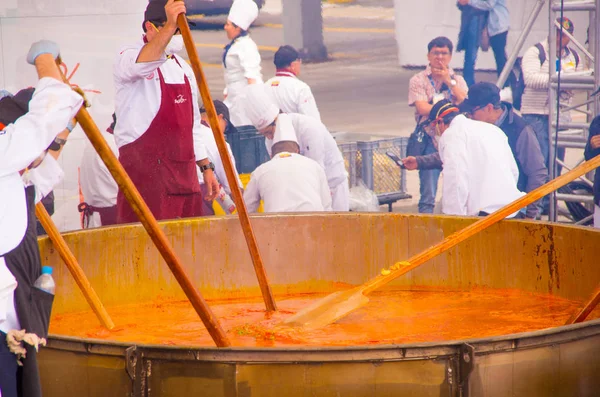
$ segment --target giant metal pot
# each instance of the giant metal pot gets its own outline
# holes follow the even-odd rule
[[[178,347],[117,343],[53,335],[39,357],[44,396],[51,396],[250,396],[596,396],[600,391],[600,319],[536,332],[487,338],[412,345],[354,346],[346,348],[248,348]],[[390,214],[263,215],[251,218],[275,297],[291,293],[328,291],[332,281],[358,285],[375,275],[381,268],[416,253],[475,221],[468,218]],[[531,292],[548,293],[569,299],[584,300],[600,281],[600,232],[589,228],[522,221],[503,221],[395,281],[395,286],[441,286],[460,290],[475,287],[516,288]],[[142,227],[137,224],[67,233],[65,238],[106,307],[127,303],[139,303],[155,299],[186,299],[183,293]],[[260,292],[238,220],[234,216],[162,222],[161,224],[191,278],[206,298],[256,298]],[[43,264],[54,266],[57,291],[52,315],[90,309],[48,238],[39,239]]]

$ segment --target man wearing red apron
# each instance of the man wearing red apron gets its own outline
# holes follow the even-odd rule
[[[206,149],[200,133],[201,121],[198,106],[198,90],[192,70],[186,62],[174,53],[183,50],[183,40],[178,31],[176,21],[178,15],[185,12],[184,2],[171,0],[151,0],[147,6],[143,26],[145,34],[139,43],[123,48],[117,57],[114,69],[116,91],[115,108],[117,122],[114,132],[115,140],[119,149],[119,159],[157,220],[201,216],[203,207],[196,166],[200,166],[207,188],[206,200],[213,200],[218,190],[218,185],[213,172],[214,166],[208,158]],[[137,217],[120,190],[117,197],[117,223],[137,222]]]

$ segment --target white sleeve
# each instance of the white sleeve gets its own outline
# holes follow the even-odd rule
[[[303,146],[308,147],[310,151],[306,153],[306,157],[308,157],[314,160],[325,170],[325,144],[323,134],[323,128],[325,131],[325,133],[329,134],[326,128],[322,123],[318,122],[323,127],[321,128],[310,129],[306,135],[308,135],[306,142],[302,142]],[[301,146],[300,151],[304,150]]]
[[[22,175],[25,186],[34,185],[36,193],[35,198],[36,203],[40,202],[42,198],[49,194],[57,184],[61,182],[64,177],[64,173],[58,162],[50,155],[46,155],[40,165],[37,167],[28,171]]]
[[[259,81],[257,82],[262,82],[261,67],[261,58],[260,54],[256,45],[253,41],[249,41],[240,49],[239,56],[240,64],[244,72],[244,77],[248,79],[255,79]]]
[[[179,63],[181,64],[184,71],[190,82],[192,94],[193,106],[193,116],[194,120],[193,125],[193,139],[195,158],[198,161],[208,158],[208,152],[200,130],[207,127],[201,124],[201,118],[199,110],[199,92],[197,82],[192,70],[182,58],[178,57]],[[212,131],[210,131],[211,135]]]
[[[158,61],[144,62],[137,62],[137,59],[143,47],[128,47],[121,50],[117,55],[113,68],[114,79],[121,83],[132,82],[144,78],[149,75],[161,66],[168,60],[164,54]]]
[[[255,173],[251,173],[251,178],[245,189],[243,197],[246,204],[247,209],[249,213],[256,212],[260,205],[260,194],[259,190],[257,177]]]
[[[11,301],[10,297],[17,286],[17,281],[7,267],[4,258],[0,256],[0,324],[6,320],[10,302]],[[14,308],[9,309],[14,311]]]
[[[542,71],[542,66],[539,58],[540,52],[537,47],[533,46],[526,51],[522,59],[523,80],[524,80],[526,86],[535,89],[541,89],[548,88],[549,80],[549,75],[547,71]]]
[[[320,185],[320,193],[323,206],[325,211],[333,211],[332,204],[332,196],[331,191],[329,187],[326,175],[324,171],[321,167],[315,167],[319,175]]]
[[[10,124],[0,131],[0,176],[11,174],[21,171],[31,164],[37,157],[45,151],[59,133],[65,129],[70,119],[74,117],[81,106],[83,101],[82,97],[65,84],[53,78],[42,78],[38,83],[30,104],[28,113],[16,120],[15,124]]]
[[[443,174],[443,183],[442,206],[443,213],[453,215],[467,215],[468,183],[468,177],[469,171],[467,165],[467,151],[465,142],[463,138],[455,133],[452,135],[443,137],[440,141],[440,155],[444,165]]]
[[[321,121],[321,117],[315,99],[309,86],[305,84],[305,86],[301,88],[298,98],[299,113],[309,116]]]

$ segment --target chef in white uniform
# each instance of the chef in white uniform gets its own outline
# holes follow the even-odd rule
[[[332,206],[334,211],[349,211],[349,185],[348,176],[342,155],[334,139],[324,124],[312,117],[294,113],[288,114],[280,114],[280,110],[267,95],[264,85],[249,86],[247,92],[246,113],[252,124],[265,138],[266,149],[270,155],[275,129],[281,119],[289,119],[293,126],[298,141],[300,154],[314,160],[324,168],[332,195]]]
[[[299,77],[302,63],[298,51],[291,46],[287,45],[280,47],[274,56],[274,63],[276,67],[276,75],[265,83],[268,93],[271,97],[276,105],[285,113],[294,113],[303,114],[314,118],[321,121],[320,114],[314,97],[310,87],[304,82],[298,78]]]
[[[202,140],[200,113],[197,105],[199,96],[197,83],[191,68],[185,60],[175,54],[183,49],[183,39],[177,26],[177,17],[186,11],[184,1],[164,0],[153,0],[148,3],[144,16],[143,28],[145,33],[137,43],[123,48],[117,55],[113,70],[116,91],[115,100],[115,110],[117,122],[114,134],[119,151],[119,160],[157,220],[202,216],[203,202],[197,175],[196,165],[200,166],[208,192],[203,198],[209,202],[216,196],[218,185],[213,173],[214,165],[207,156],[206,148]],[[120,190],[117,197],[117,223],[138,222],[137,216]]]
[[[81,106],[83,99],[62,81],[54,60],[59,54],[58,44],[47,41],[41,41],[33,44],[27,56],[27,62],[35,65],[40,79],[30,102],[28,112],[11,124],[0,126],[0,190],[2,197],[0,205],[0,366],[2,373],[0,380],[0,390],[7,396],[17,395],[17,387],[24,393],[36,396],[41,395],[35,350],[28,349],[20,379],[21,383],[17,386],[17,358],[9,352],[6,345],[6,332],[24,327],[27,331],[41,335],[48,330],[39,328],[39,314],[34,307],[39,302],[36,294],[31,291],[34,281],[41,273],[40,261],[12,261],[27,250],[33,259],[36,250],[39,257],[32,202],[41,200],[41,194],[50,187],[56,179],[56,163],[51,156],[44,156],[50,146],[57,141],[57,137],[65,128]],[[30,188],[26,190],[24,184],[39,183],[35,190]],[[41,169],[36,172],[28,170],[39,163]],[[46,175],[51,178],[49,184],[42,180]]]
[[[79,178],[80,186],[84,201],[78,205],[79,212],[83,213],[83,228],[89,228],[112,225],[116,224],[116,211],[118,188],[117,184],[110,172],[90,142],[88,141],[84,150],[80,168]],[[118,149],[113,135],[116,122],[116,117],[113,113],[113,122],[109,128],[102,134],[108,145],[116,156],[118,156]]]
[[[444,214],[470,216],[485,216],[499,209],[524,195],[517,187],[519,172],[505,133],[496,126],[488,123],[468,119],[460,113],[458,108],[449,101],[444,100],[435,104],[430,113],[431,128],[435,128],[436,135],[440,136],[438,146],[441,159],[444,165],[443,178],[442,210]],[[518,217],[523,219],[524,211],[511,214],[508,218]]]
[[[252,174],[243,197],[250,212],[256,212],[262,199],[265,212],[286,212],[331,211],[331,195],[324,170],[316,161],[298,154],[299,147],[291,119],[285,116],[279,119],[275,130],[272,149],[272,160],[259,166]]]
[[[200,108],[202,123],[202,127],[201,131],[204,137],[203,139],[205,143],[209,158],[211,158],[215,166],[215,175],[219,183],[227,195],[231,196],[231,190],[224,167],[212,129],[210,127],[207,113],[205,107]],[[228,108],[222,101],[214,100],[213,102],[218,118],[221,130],[225,134],[234,132],[235,129],[230,122],[230,114]],[[239,188],[243,190],[243,185],[236,169],[236,162],[230,147],[229,143],[226,142],[226,146],[236,177]],[[215,215],[212,206],[212,202],[207,202],[206,215]],[[204,180],[201,172],[198,172],[199,180],[202,189],[204,189]]]
[[[225,83],[225,103],[229,108],[233,125],[237,126],[250,125],[249,119],[244,115],[244,91],[247,86],[253,84],[263,84],[261,69],[261,57],[257,46],[250,36],[248,30],[258,15],[258,7],[253,0],[235,0],[232,5],[224,29],[230,42],[224,49],[223,60]]]

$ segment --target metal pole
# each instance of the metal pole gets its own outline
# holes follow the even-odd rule
[[[554,132],[559,126],[555,125],[556,113],[554,108],[556,103],[558,93],[556,93],[552,83],[550,84],[556,72],[556,61],[557,57],[556,50],[556,30],[554,27],[554,22],[556,18],[551,2],[549,6],[549,31],[548,35],[549,53],[548,61],[549,73],[549,85],[548,87],[549,107],[548,120],[549,154],[548,168],[550,179],[556,178],[556,165],[554,161],[556,148],[554,144]],[[556,213],[557,206],[556,199],[556,195],[554,192],[550,194],[549,207],[549,221],[555,222],[557,218]]]
[[[568,37],[569,37],[571,43],[574,45],[584,53],[590,60],[594,61],[594,55],[593,55],[572,35],[566,30],[563,30],[563,34]],[[560,29],[560,25],[555,19],[554,24],[558,29]]]
[[[505,66],[500,75],[496,84],[499,89],[503,87],[513,67],[515,62],[518,57],[521,50],[538,16],[546,2],[546,0],[538,0],[534,7],[526,24],[523,30],[516,43],[514,48],[507,61]]]

